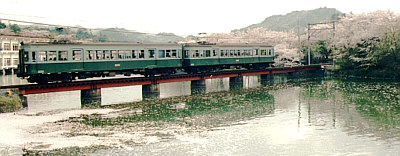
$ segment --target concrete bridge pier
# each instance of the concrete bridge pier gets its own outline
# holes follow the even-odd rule
[[[273,84],[274,78],[274,74],[265,74],[260,76],[261,80],[261,84],[265,86],[268,85]]]
[[[204,80],[192,80],[191,83],[191,95],[199,94],[203,94],[206,93],[206,81]]]
[[[155,98],[159,98],[160,96],[160,85],[158,84],[150,84],[148,85],[142,85],[142,96],[143,100]]]
[[[242,89],[243,87],[243,76],[239,76],[237,77],[230,77],[229,80],[229,84],[230,90],[237,89]]]
[[[273,80],[274,84],[282,84],[287,82],[288,80],[288,73],[280,73],[278,74],[274,74],[274,76]]]
[[[95,89],[81,90],[81,107],[100,107],[101,105],[101,89],[99,88],[100,89]]]

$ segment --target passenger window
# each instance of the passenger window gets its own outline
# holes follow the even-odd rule
[[[171,50],[166,50],[166,54],[165,57],[170,58],[171,56]]]
[[[154,58],[155,56],[155,50],[148,50],[149,54],[149,58]]]
[[[159,50],[158,53],[158,58],[165,58],[165,50]]]
[[[57,56],[56,51],[49,51],[48,54],[49,61],[57,61]]]
[[[97,50],[95,51],[96,59],[97,60],[101,60],[103,56],[103,52],[101,50]]]
[[[203,50],[203,52],[205,55],[205,57],[211,57],[211,51],[209,50]]]
[[[261,50],[261,55],[264,56],[266,55],[266,50],[264,49]]]
[[[48,61],[47,60],[47,52],[45,51],[41,51],[37,54],[39,54],[39,61],[42,62]]]
[[[235,51],[234,50],[230,50],[230,55],[231,57],[235,56]]]
[[[116,50],[111,50],[111,53],[110,58],[113,59],[117,59],[118,55],[118,51]]]
[[[58,54],[59,61],[67,61],[68,59],[68,52],[66,51],[59,51],[59,56]]]
[[[108,50],[103,50],[103,59],[105,60],[109,60],[110,58],[110,51]]]
[[[200,57],[200,55],[199,50],[195,50],[194,55],[194,57]]]
[[[272,49],[269,49],[268,54],[270,57],[272,54]]]
[[[215,50],[213,50],[213,56],[217,56],[217,51]]]
[[[130,56],[129,51],[125,50],[121,51],[119,51],[120,60],[121,59],[130,59],[131,58],[131,54]]]
[[[91,50],[87,50],[89,51],[86,51],[86,60],[94,60],[95,55],[95,51]]]
[[[143,50],[141,50],[139,54],[139,58],[144,58],[145,54],[145,51]],[[153,58],[154,56],[154,51],[153,53]]]
[[[258,49],[253,50],[255,51],[255,55],[259,55],[259,53]]]
[[[189,50],[184,50],[184,57],[187,58],[189,57]]]
[[[25,51],[23,56],[24,60],[23,58],[24,62],[28,62],[29,60],[29,52]]]
[[[177,58],[178,57],[177,54],[177,50],[172,50],[172,56],[173,58]]]
[[[241,50],[237,50],[238,57],[239,56],[241,56]]]
[[[82,52],[81,50],[73,50],[72,56],[74,61],[80,61],[81,60]]]
[[[225,55],[225,51],[224,50],[220,50],[220,54],[223,58]]]
[[[34,50],[32,53],[32,62],[36,62],[36,52]]]
[[[132,58],[136,58],[136,51],[134,50],[132,50],[131,53]]]

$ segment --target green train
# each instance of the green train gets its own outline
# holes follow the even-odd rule
[[[53,82],[66,82],[78,79],[82,79],[94,77],[106,77],[121,74],[128,76],[132,74],[140,74],[145,76],[166,75],[174,74],[179,71],[186,72],[190,74],[194,73],[209,72],[235,68],[260,69],[270,67],[274,62],[274,48],[268,45],[258,44],[215,44],[201,42],[197,43],[184,44],[172,43],[40,43],[22,44],[19,54],[19,72],[17,76],[23,78],[27,78],[28,82],[44,83]]]

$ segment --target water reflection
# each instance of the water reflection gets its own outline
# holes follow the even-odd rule
[[[27,80],[26,79],[22,79],[15,76],[17,75],[0,75],[0,86],[16,85],[27,84],[28,84]]]
[[[327,80],[321,80],[292,87],[277,89],[272,91],[268,89],[252,89],[240,92],[231,91],[209,94],[203,97],[197,97],[176,102],[159,102],[141,107],[141,114],[135,114],[130,116],[129,122],[158,121],[164,124],[179,123],[194,127],[206,127],[205,132],[198,133],[176,134],[168,137],[168,141],[129,147],[130,150],[115,150],[122,154],[128,154],[133,151],[139,155],[272,155],[358,155],[397,155],[400,151],[400,128],[399,83],[385,83],[379,82],[371,83]],[[111,150],[100,150],[94,155],[111,154]],[[113,119],[100,119],[104,123]],[[150,125],[150,127],[156,127],[159,125]]]

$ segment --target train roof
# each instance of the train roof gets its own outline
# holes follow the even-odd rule
[[[272,47],[271,45],[263,43],[210,43],[206,42],[188,43],[152,43],[132,42],[104,42],[90,43],[70,42],[34,42],[36,43],[32,43],[22,44],[25,46],[56,46],[71,45],[92,46],[177,46],[198,47],[256,47]]]

